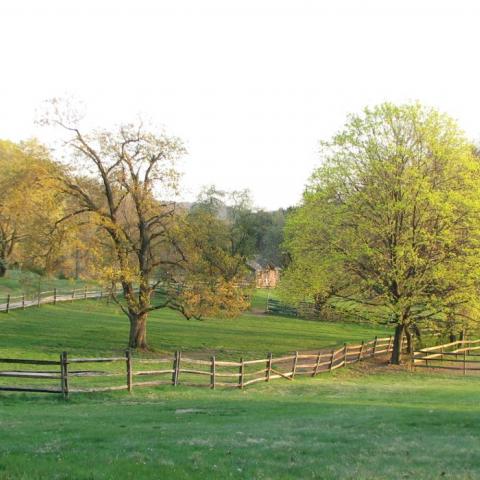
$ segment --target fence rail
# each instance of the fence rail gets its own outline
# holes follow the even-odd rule
[[[8,295],[0,300],[0,312],[8,313],[12,310],[29,308],[30,307],[38,307],[45,304],[56,304],[60,302],[67,302],[79,300],[111,298],[112,294],[116,295],[123,294],[122,288],[117,288],[113,291],[109,289],[88,290],[86,286],[84,289],[60,290],[55,289],[48,291],[42,291],[34,293],[18,295],[16,296]],[[159,294],[165,293],[158,287],[154,293]],[[139,292],[138,287],[133,292]]]
[[[413,362],[415,368],[429,368],[461,371],[465,375],[470,371],[480,371],[480,360],[475,358],[480,357],[480,340],[461,340],[419,350],[414,353]]]
[[[4,297],[0,297],[0,312],[8,313],[12,310],[33,307],[38,307],[44,304],[55,304],[59,302],[65,302],[77,300],[111,298],[112,294],[116,295],[123,294],[122,288],[106,289],[88,290],[88,286],[80,289],[65,290],[55,289],[47,291],[40,291],[32,293],[25,293],[21,295],[8,295]],[[181,284],[165,284],[159,283],[152,294],[157,295],[165,295],[169,290],[183,288]],[[235,285],[239,288],[248,288],[249,282],[240,282]],[[135,293],[139,292],[139,288],[134,288]]]
[[[14,384],[4,385],[0,384],[0,391],[10,391],[61,394],[65,399],[72,393],[126,390],[130,392],[136,388],[163,385],[184,385],[211,388],[244,388],[255,383],[281,379],[292,381],[299,375],[315,376],[321,373],[329,372],[367,358],[390,352],[393,346],[393,337],[389,336],[353,345],[345,344],[340,348],[310,352],[296,352],[292,354],[275,357],[270,352],[265,358],[239,361],[219,360],[213,355],[208,360],[192,358],[178,351],[172,357],[154,358],[135,358],[128,349],[124,356],[93,358],[70,358],[67,352],[60,354],[58,360],[7,358],[0,358],[0,364],[19,365],[18,369],[0,370],[0,379],[16,379]],[[24,385],[21,381],[26,379],[43,381],[41,386]],[[48,379],[48,385],[43,384]]]
[[[18,295],[17,296],[9,295],[0,300],[0,312],[8,313],[12,310],[29,308],[30,307],[37,307],[44,304],[55,304],[59,302],[64,302],[77,300],[92,299],[107,297],[110,295],[110,291],[101,289],[97,290],[89,290],[86,288],[83,289],[61,290],[56,289],[48,291],[42,291],[34,293]],[[121,293],[121,289],[117,289],[115,293]]]

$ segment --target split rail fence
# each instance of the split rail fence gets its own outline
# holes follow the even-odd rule
[[[413,363],[415,368],[428,368],[452,370],[456,370],[461,372],[465,375],[469,372],[476,372],[480,371],[480,340],[462,340],[419,350],[414,353]]]
[[[81,289],[65,290],[62,291],[55,289],[50,291],[38,292],[28,294],[24,294],[16,296],[8,295],[0,300],[0,312],[8,313],[12,310],[29,308],[30,307],[38,307],[44,304],[55,304],[61,302],[89,299],[96,299],[107,298],[111,295],[110,291],[104,290],[89,290],[86,288]],[[121,293],[121,289],[117,289],[115,293]]]
[[[211,388],[243,388],[259,382],[267,382],[277,379],[292,381],[299,375],[315,376],[320,373],[329,372],[361,360],[390,352],[393,346],[393,337],[389,336],[354,345],[345,344],[339,348],[294,354],[275,357],[270,353],[263,359],[232,361],[219,360],[214,355],[208,359],[192,359],[178,350],[172,357],[160,358],[135,358],[128,349],[124,356],[100,358],[72,358],[64,351],[57,360],[47,360],[0,358],[0,365],[13,365],[16,369],[0,370],[0,378],[12,382],[8,385],[0,385],[0,391],[47,393],[59,394],[66,398],[72,393],[126,390],[130,392],[136,387],[151,387],[161,385],[184,385]],[[23,382],[25,380],[48,381],[49,386],[26,386]],[[100,363],[103,370],[98,370]]]

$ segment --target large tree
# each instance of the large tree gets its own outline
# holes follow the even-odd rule
[[[287,220],[286,245],[293,260],[284,279],[284,289],[289,289],[291,298],[317,300],[342,311],[395,325],[395,338],[391,362],[399,363],[403,338],[428,327],[455,322],[471,322],[479,308],[478,293],[480,273],[480,164],[469,142],[453,120],[447,116],[416,104],[396,106],[388,103],[349,117],[345,127],[328,142],[322,143],[322,165],[314,173],[304,194],[302,206]]]
[[[168,307],[178,310],[187,318],[198,318],[221,311],[227,316],[242,310],[245,301],[235,288],[236,275],[227,279],[222,271],[198,244],[203,229],[195,229],[186,212],[174,201],[179,188],[177,161],[186,151],[179,138],[156,132],[142,123],[120,125],[115,131],[103,130],[83,134],[69,111],[53,102],[53,113],[45,120],[63,128],[68,134],[65,147],[71,159],[61,179],[64,193],[70,198],[70,209],[59,224],[74,222],[76,226],[83,224],[95,230],[94,243],[90,249],[98,259],[97,275],[112,286],[121,283],[123,299],[111,294],[130,321],[129,348],[147,349],[147,318],[151,311]],[[162,294],[154,298],[160,287]]]

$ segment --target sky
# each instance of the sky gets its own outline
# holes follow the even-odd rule
[[[258,208],[273,209],[297,204],[310,174],[319,164],[319,141],[330,138],[344,124],[347,114],[384,101],[400,102],[419,101],[453,115],[471,139],[480,142],[480,2],[463,0],[170,0],[82,0],[1,0],[0,5],[0,137],[16,141],[34,136],[47,143],[52,136],[33,122],[45,99],[70,95],[83,101],[87,109],[83,128],[107,127],[134,119],[139,114],[184,140],[188,153],[179,166],[183,174],[183,199],[192,200],[203,186],[214,185],[223,190],[249,189]]]

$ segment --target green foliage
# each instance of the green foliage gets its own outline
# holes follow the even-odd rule
[[[223,235],[230,245],[231,254],[240,255],[244,258],[244,262],[254,258],[262,264],[270,263],[276,266],[282,266],[285,260],[282,247],[285,218],[287,210],[281,209],[274,211],[266,211],[254,208],[248,190],[228,192],[220,191],[213,186],[205,189],[200,195],[196,203],[192,205],[190,215],[197,215],[201,212],[209,214],[224,221],[225,231]]]
[[[327,142],[322,142],[322,166],[315,171],[305,192],[302,206],[289,217],[286,229],[286,246],[294,260],[283,280],[282,291],[291,300],[307,299],[382,321],[422,328],[454,328],[471,323],[479,309],[478,292],[480,273],[480,162],[463,133],[450,117],[416,104],[396,106],[391,104],[384,104],[357,115],[351,115],[344,129]]]
[[[54,261],[54,256],[58,254],[61,232],[53,233],[55,220],[62,214],[62,203],[53,178],[61,168],[49,159],[49,152],[34,140],[17,144],[4,140],[0,140],[0,277],[4,275],[6,268],[11,264],[21,265],[40,271],[50,270]]]

